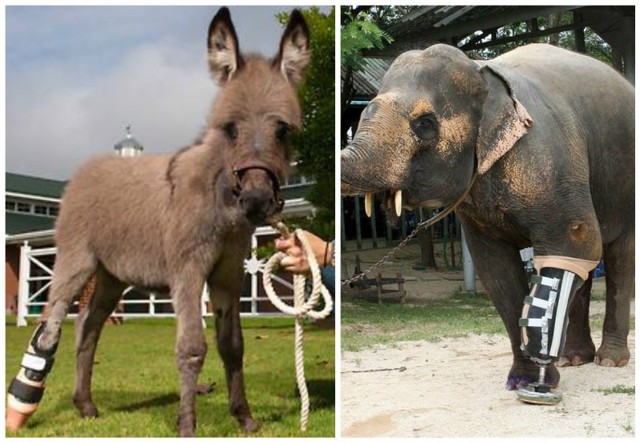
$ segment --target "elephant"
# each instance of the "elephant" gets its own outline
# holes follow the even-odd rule
[[[634,87],[611,67],[593,58],[546,44],[527,44],[488,61],[473,60],[456,47],[438,43],[423,50],[411,50],[398,56],[383,77],[379,91],[363,111],[354,139],[341,153],[341,191],[343,195],[365,194],[368,205],[373,193],[386,192],[387,207],[410,208],[439,208],[459,201],[457,208],[477,274],[508,331],[514,360],[507,377],[507,389],[517,389],[535,382],[539,373],[538,361],[527,353],[527,319],[529,282],[519,251],[530,246],[539,260],[561,258],[559,268],[577,277],[564,313],[556,314],[564,330],[558,354],[547,368],[545,381],[556,388],[561,377],[556,366],[580,365],[592,362],[609,367],[626,365],[630,357],[627,341],[634,284],[634,110]],[[596,352],[588,321],[589,300],[594,268],[602,258],[606,271],[606,309],[602,341]]]

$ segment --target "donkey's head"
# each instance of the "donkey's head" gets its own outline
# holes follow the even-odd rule
[[[212,113],[211,130],[217,132],[216,145],[222,145],[221,154],[226,170],[229,175],[235,201],[245,216],[254,224],[263,223],[272,215],[282,210],[283,201],[279,185],[286,177],[290,160],[288,142],[290,133],[298,129],[301,123],[301,112],[297,94],[297,88],[310,61],[309,31],[301,13],[295,9],[291,14],[290,20],[282,36],[278,53],[272,60],[253,54],[245,55],[240,53],[237,37],[227,8],[221,8],[210,24],[208,38],[208,58],[211,72],[221,89]]]

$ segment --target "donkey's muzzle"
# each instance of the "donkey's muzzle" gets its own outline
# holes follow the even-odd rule
[[[238,203],[243,213],[252,224],[257,225],[266,223],[271,216],[282,211],[284,204],[278,178],[272,170],[261,164],[248,164],[233,168],[234,181],[234,193],[238,199]]]

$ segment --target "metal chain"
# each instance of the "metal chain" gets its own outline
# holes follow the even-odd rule
[[[447,211],[442,212],[431,218],[418,224],[414,230],[401,242],[393,249],[377,262],[365,271],[349,279],[342,282],[343,287],[364,279],[366,275],[381,267],[385,261],[394,256],[396,252],[407,244],[410,240],[414,238],[421,229],[429,226],[439,221],[451,212],[455,208],[451,207],[446,210]]]
[[[365,271],[360,273],[349,279],[342,282],[343,287],[364,279],[366,275],[381,267],[383,263],[396,254],[395,253],[407,244],[410,240],[414,238],[421,229],[431,226],[441,220],[452,212],[462,201],[466,197],[474,183],[477,175],[475,172],[472,178],[464,192],[457,200],[444,210],[427,220],[420,222],[412,232],[401,242],[381,259]]]

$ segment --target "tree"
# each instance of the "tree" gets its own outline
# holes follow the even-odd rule
[[[562,48],[581,51],[610,65],[614,64],[611,47],[588,27],[583,30],[568,30],[553,34],[529,38],[523,38],[479,50],[467,51],[471,57],[477,59],[492,59],[517,47],[529,43],[544,43],[554,45]],[[534,19],[529,22],[520,22],[508,24],[494,30],[495,39],[499,40],[508,37],[513,37],[540,29],[549,29],[573,24],[576,18],[573,12],[567,11],[546,16],[542,16]],[[580,47],[583,43],[576,38],[576,32],[584,34],[584,48]],[[472,39],[476,34],[481,35],[480,30],[475,34],[465,38]]]
[[[334,210],[335,198],[335,83],[334,79],[335,67],[335,8],[331,7],[330,13],[324,14],[316,6],[302,11],[310,31],[310,40],[312,52],[312,60],[306,74],[304,82],[300,90],[300,95],[303,112],[303,121],[300,133],[295,136],[293,143],[300,173],[308,177],[313,177],[316,182],[307,193],[306,198],[316,209],[316,217],[312,220],[298,220],[300,225],[326,238],[332,238],[335,234]],[[277,15],[282,24],[288,22],[289,12]]]
[[[384,11],[390,11],[393,7],[365,6],[342,7],[341,24],[341,66],[343,70],[341,92],[341,108],[343,115],[354,93],[353,78],[353,72],[364,68],[364,61],[363,50],[375,48],[382,49],[384,45],[392,42],[393,38],[378,26],[386,15]]]

